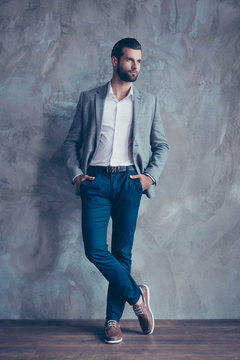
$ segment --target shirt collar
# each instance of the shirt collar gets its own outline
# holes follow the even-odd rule
[[[107,95],[107,97],[111,97],[115,99],[116,99],[115,94],[114,96],[113,90],[111,85],[111,81],[109,81]],[[125,99],[131,96],[132,99],[133,97],[133,87],[132,84],[130,90],[128,94],[124,99]]]

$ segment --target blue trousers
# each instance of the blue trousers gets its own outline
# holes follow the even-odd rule
[[[90,167],[87,174],[96,178],[92,181],[87,179],[83,181],[80,187],[80,191],[82,200],[82,230],[85,252],[87,257],[99,270],[109,282],[107,298],[107,302],[106,319],[119,321],[123,313],[124,307],[126,302],[133,306],[138,300],[141,293],[139,287],[131,276],[131,265],[132,249],[139,207],[142,194],[142,187],[139,179],[132,179],[128,176],[138,174],[134,170],[117,173],[107,173],[103,170],[96,167]],[[112,232],[111,253],[108,249],[107,240],[107,228],[111,216],[112,220]]]

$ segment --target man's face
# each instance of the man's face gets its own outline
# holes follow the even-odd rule
[[[142,58],[142,54],[141,50],[135,50],[130,48],[124,47],[123,50],[123,54],[120,59],[117,63],[116,71],[119,77],[122,81],[128,82],[132,82],[136,81],[137,78],[140,70]]]

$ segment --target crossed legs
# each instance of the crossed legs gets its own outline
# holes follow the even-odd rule
[[[131,276],[131,262],[132,248],[138,213],[141,197],[141,193],[134,183],[135,180],[129,178],[129,173],[108,174],[96,173],[94,181],[83,182],[81,186],[82,208],[82,230],[86,256],[99,270],[108,281],[109,285],[107,299],[107,308],[106,319],[119,321],[122,315],[126,301],[131,305],[135,305],[141,294],[140,288]],[[106,239],[107,235],[107,229],[110,217],[112,218],[112,239],[111,252],[109,252]]]

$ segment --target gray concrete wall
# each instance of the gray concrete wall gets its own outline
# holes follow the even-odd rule
[[[104,0],[51,0],[1,0],[0,5],[0,59],[1,169],[0,174],[1,196],[0,291],[0,318],[103,318],[105,314],[105,302],[106,282],[84,255],[81,233],[81,204],[68,180],[62,160],[62,143],[69,128],[80,91],[102,84],[111,78],[110,50],[113,44],[122,37],[135,37],[142,43],[144,60],[141,74],[136,85],[140,88],[158,95],[166,132],[171,148],[169,159],[159,182],[156,199],[143,199],[134,246],[133,275],[139,283],[148,283],[152,290],[152,307],[157,318],[235,318],[240,316],[240,277],[239,273],[240,231],[240,136],[239,102],[240,78],[240,0]],[[124,317],[132,317],[132,309],[127,305]]]

